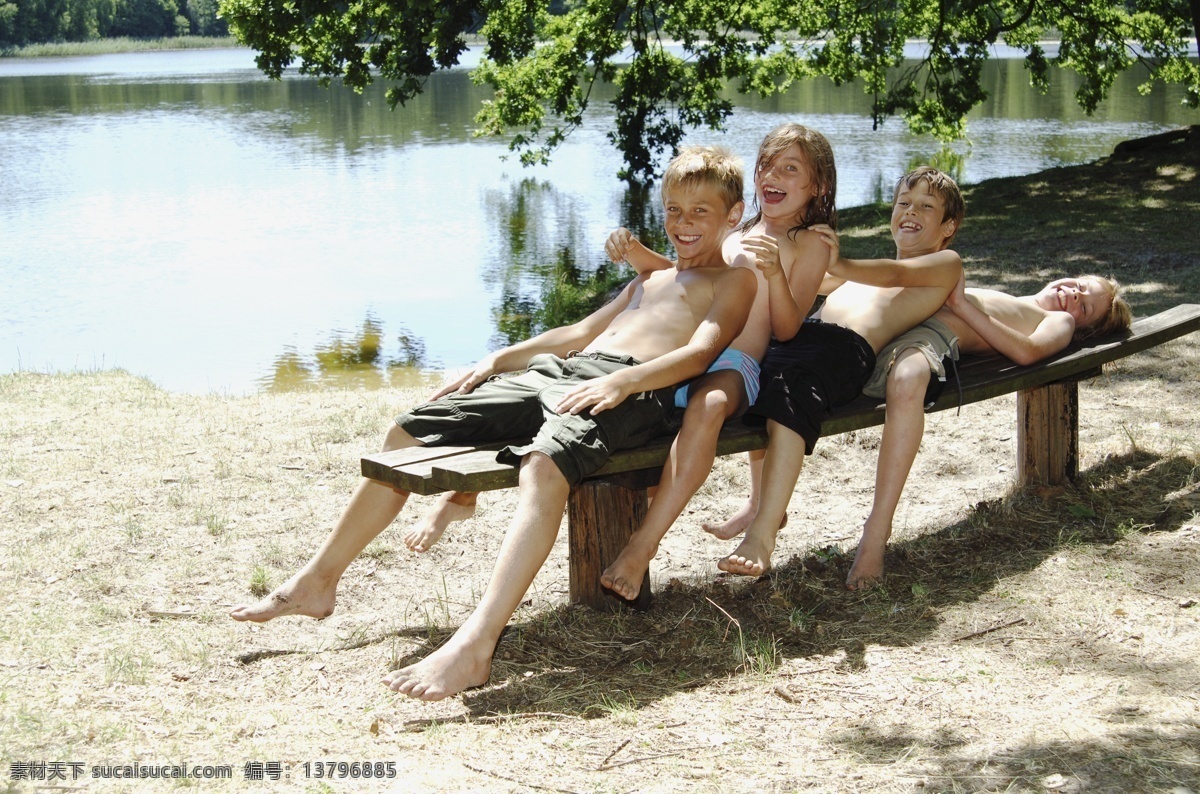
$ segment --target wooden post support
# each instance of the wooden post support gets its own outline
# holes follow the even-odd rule
[[[1017,402],[1018,446],[1018,481],[1020,486],[1039,485],[1058,485],[1075,479],[1078,473],[1078,382],[1073,380],[1068,382],[1059,382],[1019,391]]]
[[[659,471],[654,469],[647,478],[646,472],[633,472],[604,479],[584,481],[571,489],[568,506],[570,600],[599,610],[612,610],[623,604],[639,609],[648,609],[651,597],[649,572],[645,575],[639,596],[634,602],[627,602],[602,586],[599,579],[602,571],[614,561],[646,514],[648,502],[646,488],[657,483]]]

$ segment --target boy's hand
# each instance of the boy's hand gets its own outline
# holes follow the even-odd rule
[[[755,265],[768,280],[785,274],[780,261],[778,241],[775,237],[761,232],[747,237],[742,240],[742,247],[755,255]]]
[[[830,226],[826,224],[816,224],[808,228],[813,232],[817,233],[830,249],[830,254],[828,270],[833,270],[840,258],[840,240],[836,231]]]
[[[960,273],[955,286],[947,298],[945,303],[946,307],[957,313],[957,309],[966,301],[965,290],[965,273]]]
[[[605,250],[611,261],[618,264],[625,262],[628,254],[637,241],[633,234],[627,228],[621,227],[611,233],[605,244]]]
[[[477,363],[475,367],[456,379],[445,384],[432,395],[430,396],[429,401],[435,400],[454,392],[464,394],[468,393],[497,373],[494,355],[489,355]]]
[[[565,392],[553,410],[560,414],[569,413],[577,415],[589,408],[592,415],[615,407],[621,403],[630,393],[622,373],[618,372],[592,379]]]

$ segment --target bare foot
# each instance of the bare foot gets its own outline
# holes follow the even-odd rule
[[[266,622],[275,618],[290,615],[299,615],[322,619],[332,615],[336,602],[336,582],[331,584],[313,575],[306,575],[302,570],[261,600],[253,604],[236,605],[229,614],[236,621]]]
[[[467,519],[473,516],[476,511],[477,494],[469,493],[448,492],[441,495],[434,506],[422,519],[418,524],[408,530],[403,537],[403,541],[408,548],[416,552],[424,552],[430,549],[440,538],[450,523]]]
[[[771,569],[771,557],[774,546],[774,538],[762,539],[746,537],[732,554],[718,562],[718,569],[731,573],[749,576],[762,576]]]
[[[629,544],[621,552],[616,560],[602,572],[600,581],[603,586],[625,599],[632,601],[638,597],[649,565],[649,561],[653,558],[656,548],[646,554]]]
[[[383,683],[394,691],[412,698],[427,701],[435,701],[453,696],[463,691],[486,684],[490,678],[492,649],[452,637],[448,642],[424,659],[414,664],[389,673],[382,678]]]
[[[884,555],[891,528],[880,531],[873,531],[868,528],[864,532],[856,553],[855,559],[847,576],[846,585],[847,590],[855,591],[868,589],[882,582],[884,571]]]
[[[757,513],[757,506],[748,501],[741,509],[723,523],[717,524],[701,523],[701,529],[722,540],[729,540],[743,533],[750,525]],[[778,528],[782,529],[787,524],[787,515],[785,514]]]

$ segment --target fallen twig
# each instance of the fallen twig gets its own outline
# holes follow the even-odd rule
[[[952,642],[958,642],[978,637],[1006,628],[1017,625],[1021,625],[1027,623],[1026,619],[1022,618],[1017,619],[982,630],[965,635],[954,639]]]
[[[515,783],[519,785],[542,790],[561,792],[564,794],[581,794],[580,792],[532,783],[499,773],[484,769],[464,762],[463,766],[472,771],[506,781]]]
[[[705,749],[705,746],[699,745],[681,748],[672,751],[641,756],[629,759],[605,766],[598,767],[597,771],[604,771],[622,766],[660,758],[678,755],[688,751]]]
[[[603,769],[614,756],[630,743],[633,737],[627,737],[612,751],[605,758],[597,767],[597,770]]]

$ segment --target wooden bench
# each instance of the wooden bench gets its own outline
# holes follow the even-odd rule
[[[1100,374],[1101,366],[1200,329],[1200,305],[1186,304],[1135,321],[1127,335],[1074,344],[1061,353],[1032,366],[1019,366],[1001,356],[965,357],[958,366],[962,405],[1017,392],[1018,481],[1021,485],[1056,484],[1075,479],[1078,469],[1078,382]],[[665,436],[639,448],[616,453],[601,469],[571,490],[568,507],[570,599],[595,608],[611,608],[621,601],[600,585],[600,573],[618,554],[647,511],[647,488],[656,485],[673,438]],[[495,461],[495,451],[501,444],[477,447],[424,447],[366,455],[362,460],[363,476],[413,493],[427,495],[449,490],[478,492],[517,486],[518,468]],[[883,424],[884,410],[878,400],[863,397],[833,412],[822,424],[823,437]],[[765,448],[766,430],[750,428],[735,420],[722,429],[717,449],[719,456]],[[951,383],[931,409],[936,412],[960,405],[960,393]],[[649,606],[650,584],[647,573],[636,607]]]

